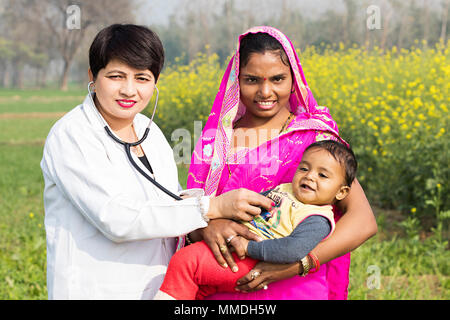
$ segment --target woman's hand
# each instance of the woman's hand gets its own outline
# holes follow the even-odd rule
[[[357,248],[377,232],[377,223],[369,203],[359,182],[355,178],[348,196],[337,204],[338,208],[344,213],[337,223],[334,231],[329,238],[319,243],[313,251],[318,258],[320,264],[324,264]]]
[[[259,262],[248,274],[238,280],[236,290],[239,291],[248,293],[262,289],[266,286],[273,282],[289,278],[299,274],[300,267],[298,262],[290,264],[274,264],[266,262]]]
[[[225,267],[230,266],[231,270],[235,272],[238,270],[235,262],[228,246],[229,245],[233,247],[238,257],[241,259],[245,258],[245,253],[246,249],[240,239],[244,238],[256,241],[261,241],[262,239],[248,229],[245,225],[226,219],[216,219],[211,221],[210,220],[208,227],[199,230],[205,242],[210,248],[219,264]]]
[[[272,200],[260,194],[246,189],[242,188],[229,191],[217,197],[211,198],[207,217],[211,219],[224,218],[236,220],[250,221],[255,216],[261,213],[261,207],[269,211],[272,209],[273,204]]]

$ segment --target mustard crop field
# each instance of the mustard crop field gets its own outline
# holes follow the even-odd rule
[[[359,161],[358,177],[375,211],[379,228],[379,233],[353,252],[350,278],[349,299],[450,299],[450,292],[448,227],[450,218],[449,187],[449,154],[450,56],[448,44],[431,47],[418,42],[416,47],[409,50],[394,48],[386,52],[376,49],[368,51],[361,47],[309,48],[299,54],[307,81],[319,105],[327,106],[338,125],[341,136],[351,144]],[[50,127],[66,112],[84,100],[85,89],[72,89],[66,92],[51,89],[27,90],[0,89],[0,299],[46,299],[46,248],[42,194],[43,180],[39,164],[45,139]],[[201,55],[187,66],[172,65],[165,68],[158,83],[160,94],[155,120],[171,143],[171,133],[179,127],[194,131],[194,121],[206,121],[225,68],[225,63],[216,56]],[[186,165],[179,165],[180,184],[185,187],[187,171]],[[152,113],[153,100],[145,112]]]

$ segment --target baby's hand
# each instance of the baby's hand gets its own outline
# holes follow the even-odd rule
[[[248,250],[247,252],[249,240],[242,237],[240,237],[241,244],[245,250],[245,255],[248,256]]]
[[[230,252],[236,252],[234,246],[238,246],[241,248],[241,252],[244,251],[245,251],[244,256],[241,256],[239,257],[241,260],[245,258],[245,256],[248,256],[248,252],[247,251],[249,240],[243,237],[239,236],[234,238],[236,242],[233,243],[233,245],[235,245],[230,247]]]

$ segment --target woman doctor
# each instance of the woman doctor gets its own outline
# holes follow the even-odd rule
[[[41,163],[45,184],[44,194],[45,222],[47,241],[47,286],[49,299],[151,299],[160,287],[169,261],[176,249],[177,237],[207,226],[210,219],[223,218],[249,220],[260,212],[260,206],[270,210],[271,200],[246,189],[235,190],[215,198],[200,196],[177,201],[158,188],[133,166],[122,145],[114,139],[132,143],[142,138],[150,120],[140,113],[148,104],[154,92],[164,60],[163,47],[157,35],[146,27],[133,25],[111,25],[98,33],[90,48],[89,54],[91,91],[82,104],[74,108],[54,125],[47,138]],[[129,156],[141,170],[174,194],[178,188],[178,178],[172,150],[158,127],[152,122],[147,138],[140,144],[132,147]],[[245,237],[256,240],[246,227],[235,231]]]

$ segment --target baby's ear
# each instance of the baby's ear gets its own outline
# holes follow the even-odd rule
[[[336,195],[336,200],[339,200],[337,201],[344,199],[348,194],[350,190],[350,187],[348,186],[342,186],[339,190],[337,194]]]

